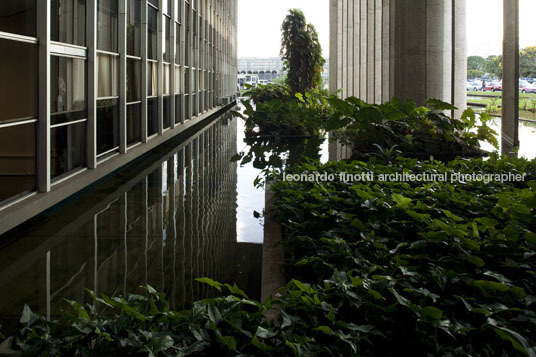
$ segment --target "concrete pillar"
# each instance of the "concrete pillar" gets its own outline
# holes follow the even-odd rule
[[[455,117],[459,117],[466,106],[466,93],[465,89],[466,71],[465,0],[330,0],[330,92],[342,89],[342,97],[355,96],[369,103],[380,103],[390,100],[393,96],[402,99],[412,99],[419,105],[423,105],[427,99],[433,98],[454,104],[461,110],[453,112]],[[346,150],[337,147],[330,150],[332,157],[342,155]]]
[[[503,21],[504,33],[503,42],[503,71],[502,126],[502,154],[515,155],[515,149],[519,147],[518,123],[519,113],[519,90],[518,86],[519,72],[519,0],[503,0]]]
[[[412,99],[419,105],[423,105],[426,99],[435,98],[452,103],[462,109],[466,107],[465,90],[466,58],[465,17],[465,0],[431,0],[425,1],[403,0],[331,0],[330,7],[331,36],[330,51],[330,91],[343,88],[343,96],[356,96],[370,103],[380,103],[389,100],[394,96],[404,99]]]

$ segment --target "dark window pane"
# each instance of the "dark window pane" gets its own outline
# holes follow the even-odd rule
[[[127,61],[127,102],[132,102],[141,100],[141,60],[132,59],[128,58]]]
[[[190,9],[190,5],[186,3],[185,16],[185,45],[184,49],[185,51],[184,56],[185,60],[184,65],[189,66],[190,64],[190,54],[191,50],[190,45],[191,44],[190,37],[191,20]]]
[[[57,178],[75,169],[84,167],[86,162],[86,122],[73,124],[54,128],[51,129],[51,178]]]
[[[148,4],[149,3],[155,6],[156,7],[158,7],[158,0],[148,0]]]
[[[141,103],[137,104],[132,104],[127,106],[127,141],[128,145],[131,145],[141,141]]]
[[[168,129],[171,125],[171,96],[166,96],[164,97],[163,98],[163,127]]]
[[[112,99],[110,100],[101,100],[97,101],[97,155],[98,155],[111,150],[119,146],[119,120],[118,99]]]
[[[1,39],[0,40],[0,123],[8,122],[15,119],[32,118],[37,118],[37,45]]]
[[[74,111],[52,114],[51,115],[51,125],[61,124],[84,119],[87,119],[87,112],[86,110],[83,110],[79,111]]]
[[[141,57],[141,4],[140,0],[129,0],[128,4],[127,13],[127,54],[135,56]]]
[[[171,56],[170,49],[171,51],[170,35],[171,37],[170,31],[170,27],[171,21],[168,17],[164,16],[163,19],[164,23],[163,30],[164,32],[162,37],[163,43],[163,61],[166,62],[170,62],[171,60]]]
[[[181,22],[182,8],[184,1],[182,0],[174,0],[175,2],[175,19],[177,22]]]
[[[185,120],[187,120],[191,118],[190,107],[191,96],[190,95],[186,95],[185,97],[184,95],[184,116]]]
[[[190,87],[190,72],[189,68],[185,68],[184,73],[184,93],[189,93],[192,91]]]
[[[98,0],[97,48],[104,51],[113,52],[118,52],[118,0]]]
[[[175,123],[178,124],[182,122],[182,111],[183,107],[182,102],[182,95],[175,95]]]
[[[99,53],[97,55],[98,85],[98,91],[97,95],[99,98],[106,97],[113,97],[119,95],[118,86],[119,75],[118,68],[118,57],[116,56]]]
[[[181,26],[180,24],[176,24],[176,41],[175,52],[176,50],[175,57],[175,62],[176,64],[180,64],[181,63],[181,59],[180,57],[182,53],[181,48],[182,50],[181,41]]]
[[[13,198],[36,189],[36,123],[26,124],[0,128],[0,202]]]
[[[149,59],[157,60],[157,10],[148,5],[148,11],[147,15],[148,19],[148,36],[147,40],[148,42],[147,51],[147,55]]]
[[[150,136],[157,133],[158,131],[158,98],[149,98],[147,101],[147,135]]]
[[[86,0],[51,0],[51,40],[83,46],[86,46]]]
[[[0,31],[35,37],[36,35],[36,25],[37,21],[36,14],[36,0],[0,0]]]
[[[175,68],[175,93],[181,94],[182,92],[182,78],[181,73],[182,75],[182,71],[181,67],[177,66]]]
[[[156,96],[157,94],[157,62],[153,62],[149,61],[150,62],[147,62],[147,96]]]
[[[51,102],[51,125],[87,118],[86,109],[86,85],[85,87],[86,78],[85,61],[81,59],[77,59],[65,57],[51,56],[51,74],[50,78],[51,82],[50,98]]]

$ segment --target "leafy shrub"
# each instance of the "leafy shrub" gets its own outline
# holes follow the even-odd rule
[[[342,144],[352,147],[354,158],[363,158],[378,152],[378,147],[385,149],[397,148],[403,156],[428,158],[432,154],[435,158],[446,157],[451,159],[458,155],[482,155],[483,153],[479,148],[479,141],[486,141],[498,148],[496,133],[486,124],[492,118],[484,113],[480,115],[480,124],[477,123],[476,115],[472,109],[467,109],[459,121],[449,117],[442,112],[456,109],[453,105],[436,100],[429,100],[426,107],[417,107],[413,101],[409,100],[403,102],[396,98],[389,102],[379,105],[366,103],[354,97],[343,100],[335,97],[330,97],[329,102],[334,112],[334,119],[349,120],[350,124],[335,134]]]
[[[284,87],[273,85],[250,90],[245,98],[251,98],[252,102],[246,99],[242,102],[245,107],[244,113],[233,112],[233,114],[245,120],[246,133],[250,135],[273,136],[285,136],[318,135],[320,131],[338,129],[346,123],[334,118],[327,99],[335,96],[329,96],[325,90],[315,89],[304,94],[298,93],[293,97],[287,96]]]
[[[367,333],[357,341],[357,351],[366,356],[410,355],[470,355],[474,356],[507,355],[536,355],[536,160],[512,159],[458,159],[447,164],[400,158],[386,166],[371,158],[369,163],[355,161],[350,163],[340,162],[321,165],[304,164],[290,171],[294,173],[330,173],[338,177],[339,173],[359,175],[373,172],[377,180],[370,182],[300,182],[278,181],[271,185],[278,199],[273,210],[283,226],[287,276],[307,283],[324,293],[319,295],[320,301],[328,301],[335,307],[333,321],[341,319],[359,326],[367,326]],[[525,182],[434,181],[426,182],[381,181],[379,174],[405,173],[410,174],[431,174],[482,173],[527,174]]]
[[[243,92],[243,96],[250,99],[254,104],[265,103],[275,99],[286,101],[292,100],[293,98],[289,93],[287,85],[283,85],[270,83],[265,85],[259,85],[257,88],[246,84],[247,91]]]

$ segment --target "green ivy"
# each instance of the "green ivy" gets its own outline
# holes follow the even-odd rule
[[[342,172],[355,175],[374,173],[376,180],[368,182],[300,182],[276,181],[271,185],[278,198],[274,211],[283,227],[287,277],[309,283],[317,288],[342,289],[345,294],[335,299],[336,317],[360,326],[369,326],[376,334],[368,334],[356,344],[360,353],[367,356],[404,355],[526,355],[535,356],[536,349],[536,161],[492,157],[488,160],[476,159],[458,159],[447,164],[398,158],[387,166],[373,159],[367,163],[358,161],[329,163],[324,165],[305,164],[291,169],[290,173],[330,173],[337,177]],[[410,174],[431,174],[482,173],[527,174],[524,182],[441,181],[425,182],[381,182],[379,176],[406,172]]]

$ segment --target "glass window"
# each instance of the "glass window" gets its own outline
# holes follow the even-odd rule
[[[141,4],[140,0],[129,0],[128,4],[127,13],[127,54],[135,56],[141,57]]]
[[[163,41],[163,61],[166,62],[170,62],[171,60],[171,54],[170,29],[170,25],[171,21],[168,17],[164,16],[163,18],[164,22],[163,30],[164,32],[162,37]]]
[[[157,133],[158,131],[158,98],[149,98],[147,101],[147,135],[150,136]]]
[[[163,98],[163,127],[168,129],[171,125],[171,96],[166,96],[164,97]]]
[[[181,123],[182,119],[182,95],[175,95],[175,123]]]
[[[127,102],[133,102],[141,100],[141,60],[127,58]]]
[[[97,100],[97,155],[101,154],[119,147],[119,120],[118,99]]]
[[[175,57],[175,62],[176,64],[180,64],[181,62],[181,57],[180,59],[181,53],[181,30],[181,26],[180,24],[176,24],[176,36]]]
[[[118,53],[118,0],[98,0],[97,46],[99,50]]]
[[[74,124],[57,127],[51,129],[51,178],[58,178],[67,173],[75,169],[80,168],[85,166],[86,158],[86,122],[82,122]]]
[[[86,46],[86,0],[51,0],[51,40],[61,42],[82,46]]]
[[[162,0],[162,12],[167,15],[171,16],[171,0]]]
[[[66,57],[51,56],[50,94],[51,108],[51,124],[53,125],[81,119],[87,118],[86,109],[86,79],[85,60]]]
[[[36,118],[38,105],[37,96],[38,71],[37,56],[37,45],[26,43],[2,39],[0,41],[0,124],[19,119]]]
[[[148,18],[148,22],[147,53],[148,58],[151,59],[157,60],[157,10],[148,5],[148,10],[147,14]]]
[[[147,96],[151,97],[152,96],[156,96],[157,94],[157,82],[158,84],[157,75],[157,62],[148,61],[147,64]]]
[[[36,14],[36,0],[0,0],[0,31],[35,37],[36,35],[36,25],[37,21]]]
[[[133,104],[127,105],[127,141],[128,145],[132,145],[136,143],[141,141],[141,106],[142,108],[141,102],[137,104]]]
[[[153,5],[158,8],[158,0],[148,0],[148,4],[149,3]]]
[[[183,4],[183,0],[175,0],[175,19],[177,22],[181,22],[182,8]]]
[[[36,189],[36,123],[29,123],[31,124],[18,125],[0,128],[0,202],[7,200]]]
[[[163,64],[163,72],[164,70],[163,77],[164,82],[163,85],[163,94],[165,95],[170,94],[170,66],[169,64],[165,64],[164,66]]]
[[[182,85],[182,80],[181,76],[182,70],[180,66],[176,66],[175,69],[175,93],[182,93],[181,89]]]
[[[97,95],[99,98],[104,97],[114,97],[119,95],[118,88],[118,65],[119,61],[117,56],[110,55],[101,53],[97,53],[98,91]]]
[[[185,120],[191,119],[189,118],[191,117],[190,110],[190,100],[191,100],[190,96],[186,95],[184,101],[184,116]]]
[[[184,93],[189,93],[191,92],[190,83],[190,72],[189,68],[185,68],[184,73]]]

